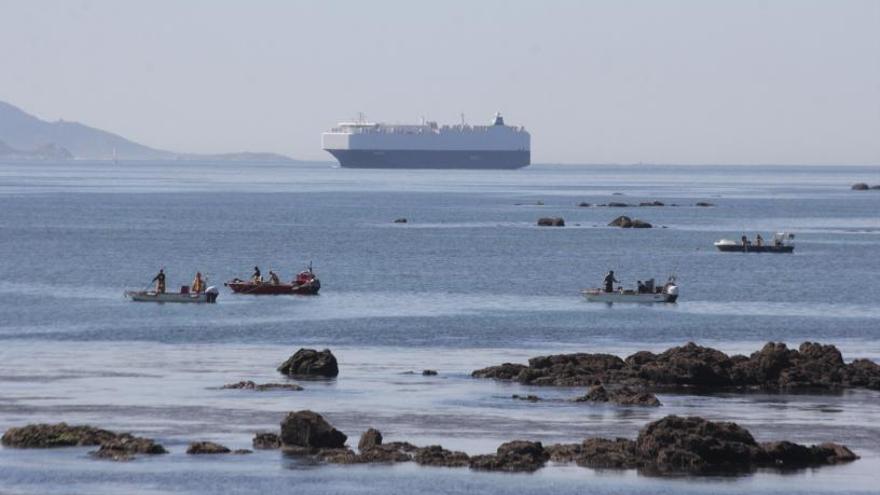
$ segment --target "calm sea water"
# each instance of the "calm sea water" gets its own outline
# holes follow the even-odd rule
[[[880,394],[861,390],[831,395],[661,395],[664,406],[650,411],[559,402],[523,403],[509,399],[514,392],[566,399],[582,390],[525,387],[468,378],[473,369],[551,352],[608,352],[624,354],[694,341],[730,352],[751,353],[770,339],[796,345],[806,339],[837,344],[848,358],[880,359],[880,193],[849,191],[853,182],[880,183],[880,167],[535,166],[519,171],[377,171],[336,169],[325,164],[77,163],[0,163],[0,429],[37,421],[88,423],[155,437],[173,454],[121,464],[90,460],[85,449],[25,451],[0,448],[0,493],[231,493],[282,491],[294,485],[308,493],[519,492],[596,493],[838,492],[875,490],[880,458]],[[515,438],[572,442],[593,435],[634,437],[641,426],[666,414],[692,414],[741,422],[761,440],[843,441],[864,457],[853,464],[791,473],[762,472],[734,478],[655,479],[629,471],[598,471],[575,467],[550,467],[532,475],[500,475],[410,466],[310,466],[273,452],[205,459],[183,454],[189,440],[215,440],[236,448],[248,447],[254,431],[274,429],[286,411],[308,408],[319,411],[354,440],[368,426],[379,428],[388,438],[482,453]],[[214,284],[248,275],[255,264],[290,277],[311,262],[324,284],[321,296],[255,298],[222,292],[216,306],[136,304],[122,299],[123,289],[144,287],[160,267],[165,267],[171,287],[188,283],[198,269]],[[305,391],[256,393],[214,389],[233,380],[280,381],[274,367],[300,346],[331,348],[340,360],[341,376],[332,382],[304,382]],[[640,279],[676,274],[683,291],[679,304],[662,306],[609,306],[582,301],[578,290],[598,284],[609,268],[630,286]],[[712,241],[778,230],[797,233],[795,255],[722,254],[713,250]],[[579,208],[576,203],[637,202],[651,199],[680,206],[658,208]],[[621,213],[649,221],[659,228],[631,231],[604,226]],[[540,216],[563,216],[566,228],[537,228]],[[437,378],[405,373],[437,368]],[[697,201],[712,201],[714,208],[693,207]]]

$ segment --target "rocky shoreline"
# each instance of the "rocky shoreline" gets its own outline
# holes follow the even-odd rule
[[[638,469],[642,474],[659,476],[689,474],[747,473],[759,468],[798,469],[856,461],[859,457],[844,445],[829,443],[807,446],[787,441],[757,442],[747,430],[732,422],[716,422],[697,417],[668,416],[643,426],[635,439],[587,438],[578,443],[544,445],[540,442],[520,439],[502,443],[494,453],[471,456],[463,452],[449,450],[437,445],[421,447],[402,441],[386,443],[380,431],[370,428],[360,436],[356,451],[347,446],[348,437],[329,423],[319,414],[309,410],[290,412],[281,422],[279,433],[257,433],[253,440],[253,448],[263,450],[279,450],[285,455],[334,464],[389,464],[411,462],[424,466],[457,468],[464,467],[477,471],[532,472],[544,467],[548,462],[577,464],[582,467],[608,469]],[[51,448],[98,445],[99,449],[90,453],[93,458],[130,461],[137,455],[168,454],[167,450],[150,439],[112,432],[89,426],[74,426],[59,424],[34,424],[7,430],[2,437],[2,445],[13,448]],[[246,449],[233,450],[208,440],[189,443],[186,455],[248,454],[253,451]]]
[[[528,365],[508,363],[472,371],[472,377],[514,381],[527,385],[568,386],[584,387],[598,385],[626,386],[644,390],[699,389],[708,390],[724,390],[747,389],[779,391],[792,390],[838,390],[856,388],[880,390],[880,365],[867,359],[857,359],[847,364],[836,346],[805,342],[796,349],[790,349],[783,343],[770,342],[749,356],[737,355],[730,356],[718,350],[690,343],[657,354],[643,350],[624,358],[609,354],[576,353],[534,357],[528,360]]]

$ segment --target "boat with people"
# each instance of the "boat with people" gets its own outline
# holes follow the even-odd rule
[[[636,289],[627,289],[622,286],[614,288],[612,284],[616,281],[612,270],[606,278],[606,282],[604,288],[590,288],[582,290],[582,294],[589,302],[622,303],[673,303],[677,301],[679,294],[679,287],[674,276],[670,276],[666,283],[662,285],[656,285],[654,279],[650,279],[644,282],[638,281]]]
[[[131,290],[124,291],[124,296],[136,302],[181,303],[216,303],[220,291],[214,286],[205,287],[207,279],[202,276],[201,272],[197,272],[191,285],[181,285],[179,292],[166,292],[166,275],[163,267],[151,281],[156,283],[153,289]]]
[[[278,276],[270,269],[269,280],[263,280],[258,267],[255,267],[254,275],[248,280],[236,278],[224,284],[237,294],[266,295],[317,295],[321,287],[320,281],[314,273],[310,263],[307,270],[298,273],[292,282],[282,282]]]
[[[776,232],[772,238],[770,243],[766,243],[759,233],[753,242],[744,234],[739,242],[727,239],[722,239],[714,243],[715,248],[722,252],[766,253],[792,253],[794,249],[794,234],[786,232]]]

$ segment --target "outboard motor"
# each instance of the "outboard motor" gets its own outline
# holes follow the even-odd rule
[[[219,295],[219,290],[214,286],[209,286],[205,291],[207,303],[215,303]]]

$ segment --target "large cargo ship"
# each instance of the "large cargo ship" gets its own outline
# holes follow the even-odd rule
[[[422,168],[445,169],[515,169],[530,165],[530,134],[522,127],[505,125],[502,115],[496,113],[492,124],[487,126],[474,126],[465,124],[440,126],[435,122],[430,121],[415,125],[401,125],[366,122],[362,117],[354,122],[340,122],[336,128],[322,134],[322,147],[336,158],[342,167],[359,168]]]

